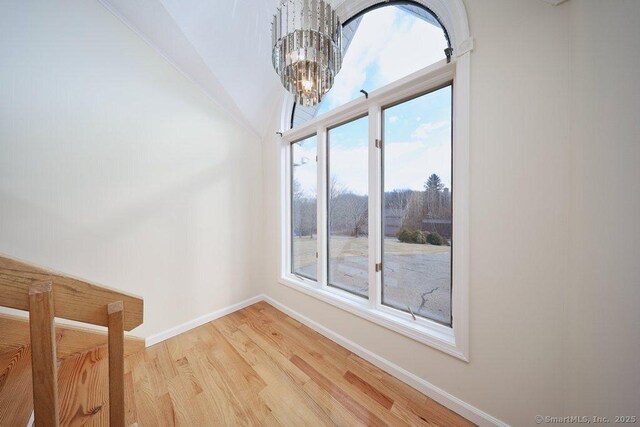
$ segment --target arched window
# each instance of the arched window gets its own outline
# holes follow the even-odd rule
[[[332,88],[316,108],[294,107],[291,96],[286,96],[281,118],[282,163],[281,283],[464,360],[468,360],[469,192],[469,137],[470,55],[473,45],[462,0],[417,0],[413,1],[335,0],[344,19],[344,62]]]
[[[323,98],[321,103],[313,107],[307,107],[293,104],[291,127],[295,127],[364,95],[362,91],[371,92],[445,58],[445,49],[450,47],[448,34],[436,16],[424,6],[409,1],[398,1],[379,4],[366,9],[343,24],[343,65],[335,80],[334,86]]]

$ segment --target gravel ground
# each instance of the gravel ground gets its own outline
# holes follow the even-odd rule
[[[450,323],[450,283],[450,247],[402,243],[394,239],[385,239],[385,262],[383,280],[383,303],[405,311],[410,307],[415,314],[445,323]],[[345,290],[365,296],[368,292],[368,284],[366,246],[366,238],[332,237],[330,253],[332,261],[330,269],[330,283]],[[295,241],[297,271],[307,276],[315,276],[315,239],[302,238]]]

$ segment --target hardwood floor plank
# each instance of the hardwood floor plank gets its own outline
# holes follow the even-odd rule
[[[394,377],[381,370],[369,362],[353,354],[347,359],[347,368],[368,381],[378,389],[398,403],[412,402],[416,404],[423,404],[425,395]]]
[[[141,426],[146,426],[175,425],[175,419],[173,412],[171,401],[167,392],[163,395],[157,396],[154,392],[144,367],[140,367],[133,375],[134,379],[134,393],[133,400],[136,406],[137,423]],[[167,414],[171,414],[170,418]]]
[[[215,357],[214,359],[219,370],[224,371],[240,389],[245,390],[248,386],[249,390],[257,393],[267,385],[254,369],[227,340],[220,331],[214,326],[209,324],[208,332],[216,344],[214,345],[209,344],[210,350]],[[247,386],[245,387],[238,383],[239,381]]]
[[[248,325],[240,325],[240,330],[244,333],[264,351],[286,371],[298,384],[302,385],[309,381],[309,377],[305,373],[300,370],[283,354],[274,346],[264,339],[261,334],[257,332]]]
[[[230,423],[245,425],[250,424],[255,425],[259,423],[260,417],[258,412],[268,415],[270,409],[260,411],[263,406],[254,393],[253,402],[256,406],[256,412],[246,404],[242,390],[247,388],[246,383],[242,384],[239,379],[235,381],[226,371],[223,365],[214,354],[207,354],[205,358],[199,357],[194,365],[194,370],[203,385],[203,393],[198,395],[198,400],[205,402],[208,400],[215,401],[211,414],[223,424]]]
[[[101,412],[108,413],[108,371],[107,346],[102,346],[93,351],[82,353],[63,361],[58,369],[58,393],[60,405],[60,425],[82,425],[98,415],[98,419],[102,416]]]
[[[198,366],[205,372],[213,374],[212,381],[216,382],[225,392],[227,399],[233,406],[239,422],[243,424],[257,425],[272,412],[270,408],[258,397],[261,390],[265,388],[266,384],[258,374],[236,351],[216,329],[210,329],[219,345],[213,346],[203,357],[199,349],[194,349],[194,357],[198,362]]]
[[[410,425],[465,426],[471,423],[427,397],[266,303],[261,302],[155,345],[125,359],[125,404],[127,425],[150,426],[236,425],[259,426],[401,426]],[[106,425],[108,398],[106,391],[107,372],[104,355],[99,354],[87,355],[79,365],[65,367],[61,379],[64,398],[64,425]],[[93,396],[88,396],[90,386],[100,390]]]
[[[290,361],[296,365],[321,387],[331,394],[337,401],[356,416],[360,420],[370,426],[382,426],[386,425],[383,421],[367,408],[357,402],[340,388],[317,371],[298,356],[294,355]]]
[[[0,426],[7,426],[26,425],[33,409],[32,398],[31,351],[31,347],[26,345],[3,353],[0,357],[2,364],[0,367]]]
[[[322,359],[331,360],[336,367],[343,368],[346,357],[352,354],[350,351],[340,346],[318,333],[307,327],[296,327],[283,320],[290,318],[265,302],[262,302],[255,305],[258,310],[255,315],[265,319],[264,324],[270,328],[268,331],[273,338],[279,338],[278,342],[295,346],[294,352],[302,348],[316,359]],[[328,342],[331,345],[321,345]],[[247,309],[254,309],[253,305]]]
[[[202,425],[199,423],[201,414],[194,408],[195,404],[195,397],[198,395],[193,393],[193,389],[190,381],[179,376],[176,376],[168,380],[167,384],[168,390],[168,394],[171,400],[172,409],[175,416],[176,425]],[[219,399],[216,401],[211,401],[211,407],[219,410],[215,412],[218,419],[225,419],[226,405],[221,405]]]
[[[313,381],[309,381],[303,388],[308,395],[318,403],[336,425],[341,426],[367,426],[367,424],[360,419],[348,409],[344,406],[333,396],[325,389]]]
[[[267,385],[259,394],[264,401],[269,406],[280,423],[284,425],[302,425],[297,423],[304,422],[304,425],[332,425],[330,419],[314,401],[302,390],[301,386],[291,374],[287,372],[258,345],[249,338],[240,330],[224,336],[243,356],[263,379]],[[225,324],[227,320],[219,319],[221,324]],[[288,423],[287,417],[292,421]]]
[[[352,353],[335,350],[343,348],[333,343],[334,349],[326,350],[319,344],[321,336],[308,328],[301,331],[284,321],[273,307],[260,303],[250,307],[247,311],[257,310],[254,317],[260,319],[252,324],[260,334],[279,348],[282,354],[291,356],[296,355],[318,370],[334,384],[339,387],[357,403],[367,408],[385,423],[392,425],[406,425],[401,419],[380,404],[371,396],[345,379],[347,355]]]
[[[351,371],[347,371],[344,376],[345,379],[358,388],[364,393],[380,404],[380,405],[389,410],[390,410],[394,402],[392,399],[387,396],[382,392],[352,372]]]
[[[132,373],[125,370],[124,380],[125,396],[125,421],[126,425],[131,425],[136,422],[138,418],[136,408],[134,397],[134,390],[133,377]]]
[[[278,421],[276,417],[272,414],[271,414],[265,418],[262,422],[262,426],[267,427],[279,427],[283,426]]]

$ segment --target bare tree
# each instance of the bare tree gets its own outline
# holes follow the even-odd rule
[[[341,197],[341,203],[343,207],[346,229],[350,231],[355,237],[359,237],[360,234],[364,233],[366,227],[368,223],[368,197],[364,196],[360,196],[349,192]]]
[[[293,179],[292,184],[292,222],[293,234],[298,236],[301,235],[302,223],[302,202],[304,198],[304,192],[300,183],[297,179]]]
[[[310,199],[306,198],[302,200],[301,207],[300,212],[301,210],[301,226],[300,235],[308,235],[310,239],[314,237],[312,236],[317,233],[317,217],[316,198]]]
[[[424,203],[425,195],[423,192],[413,191],[407,204],[407,207],[404,213],[402,223],[402,227],[411,230],[417,230],[421,229],[424,209]]]
[[[293,229],[294,235],[300,236],[307,235],[311,238],[313,238],[313,234],[317,232],[317,222],[316,197],[308,197],[302,186],[298,180],[294,179],[292,182],[292,213]]]
[[[408,208],[414,193],[411,189],[397,190],[398,189],[385,193],[384,198],[385,214],[385,221],[390,221],[391,224],[397,225],[401,228],[403,227],[406,221],[409,210]],[[395,220],[399,220],[399,223],[395,224]],[[386,232],[386,226],[385,228],[385,234]]]
[[[329,217],[329,229],[331,232],[334,228],[333,226],[336,212],[336,208],[338,205],[338,199],[341,195],[345,194],[346,190],[342,184],[338,182],[336,175],[331,175],[329,182],[329,199],[328,203]]]
[[[397,190],[397,189],[390,192],[385,192],[385,207],[391,209],[399,211],[404,211],[407,207],[411,198],[413,191],[408,189],[404,190]]]

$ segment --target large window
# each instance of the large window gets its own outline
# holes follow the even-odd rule
[[[317,190],[317,166],[316,162],[317,138],[314,136],[295,142],[291,146],[291,219],[291,247],[292,257],[291,270],[293,274],[313,280],[317,280]]]
[[[328,284],[367,299],[369,294],[368,269],[368,136],[368,117],[363,117],[328,130],[328,165],[327,169],[328,219],[329,242],[328,249]]]
[[[460,358],[468,360],[468,131],[469,56],[464,53],[459,56],[409,60],[404,69],[401,62],[410,52],[394,59],[397,74],[385,80],[376,77],[389,63],[369,47],[363,51],[364,41],[358,41],[356,32],[345,56],[343,76],[349,76],[349,54],[361,59],[351,62],[368,78],[376,81],[366,96],[358,96],[361,80],[353,80],[348,96],[328,107],[335,95],[328,96],[314,115],[302,120],[283,133],[283,180],[284,197],[282,273],[281,283]],[[400,6],[387,7],[394,13],[383,15],[384,7],[357,17],[361,29],[366,29],[367,18],[376,19],[389,18],[387,27],[380,25],[376,40],[383,45],[393,38],[395,49],[400,49],[396,32],[442,49],[447,46],[446,34],[435,18],[426,21],[414,13],[405,20],[399,13],[410,13]]]
[[[452,85],[442,88],[383,110],[383,174],[384,178],[383,209],[383,253],[382,304],[449,325],[451,320],[452,168],[452,138],[451,111]]]
[[[446,33],[435,16],[429,11],[419,6],[400,1],[371,11],[348,21],[343,29],[343,53],[344,59],[342,69],[336,77],[334,85],[319,105],[312,107],[296,106],[293,112],[293,124],[298,125],[324,114],[355,99],[363,96],[362,90],[371,92],[445,58],[445,49],[449,46]]]

